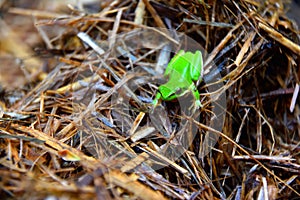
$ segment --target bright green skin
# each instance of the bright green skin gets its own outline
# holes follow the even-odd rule
[[[169,101],[177,98],[182,96],[191,91],[195,99],[195,104],[197,108],[201,106],[200,100],[200,96],[196,86],[195,86],[194,82],[199,80],[202,77],[203,69],[202,67],[203,65],[202,55],[200,51],[196,51],[195,53],[189,52],[185,52],[184,50],[180,50],[177,55],[174,56],[169,63],[164,74],[164,75],[169,77],[168,82],[164,84],[159,86],[158,91],[155,98],[152,103],[156,106],[160,98],[165,101]]]

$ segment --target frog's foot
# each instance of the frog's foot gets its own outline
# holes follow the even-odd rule
[[[158,103],[158,99],[154,99],[152,102],[153,109],[154,108],[156,107]]]
[[[202,105],[200,101],[201,100],[197,100],[193,103],[195,104],[193,104],[189,107],[189,111],[190,110],[193,112],[191,113],[195,113],[198,109],[202,107]]]
[[[197,109],[201,108],[202,106],[201,102],[199,101],[201,100],[196,100],[195,103],[195,105],[194,105],[196,108]]]
[[[151,107],[150,112],[153,112],[155,108],[156,108],[161,97],[161,93],[160,95],[159,91],[156,95],[155,99],[152,101],[152,109]]]

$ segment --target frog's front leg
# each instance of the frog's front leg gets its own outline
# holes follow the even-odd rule
[[[200,109],[198,108],[202,107],[202,105],[200,101],[200,95],[198,90],[196,86],[194,85],[196,84],[192,84],[189,89],[190,89],[190,92],[191,90],[194,97],[195,102],[194,103],[194,109]]]
[[[203,70],[203,62],[201,50],[200,52],[199,50],[195,52],[196,53],[192,55],[194,56],[191,56],[190,60],[191,64],[191,69],[190,67],[191,72],[191,76],[193,81],[198,81],[199,77],[200,79],[202,78]]]
[[[152,102],[153,108],[155,108],[157,106],[158,102],[161,98],[161,94],[162,93],[158,92],[157,93],[154,100]]]

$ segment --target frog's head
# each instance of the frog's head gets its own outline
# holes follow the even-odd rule
[[[159,87],[159,93],[161,94],[161,98],[162,100],[166,100],[169,101],[177,98],[177,97],[181,96],[182,90],[183,88],[173,85],[169,85],[165,84],[160,86]]]

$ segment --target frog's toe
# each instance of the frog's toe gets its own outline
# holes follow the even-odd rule
[[[201,100],[197,100],[196,99],[195,104],[196,109],[198,109],[202,107],[202,105],[200,101]]]
[[[189,108],[190,111],[191,109],[193,113],[197,110],[202,107],[202,105],[200,101],[201,100],[196,100],[194,104],[192,104]]]
[[[152,102],[152,106],[155,107],[156,107],[158,103],[158,99],[154,99]]]

